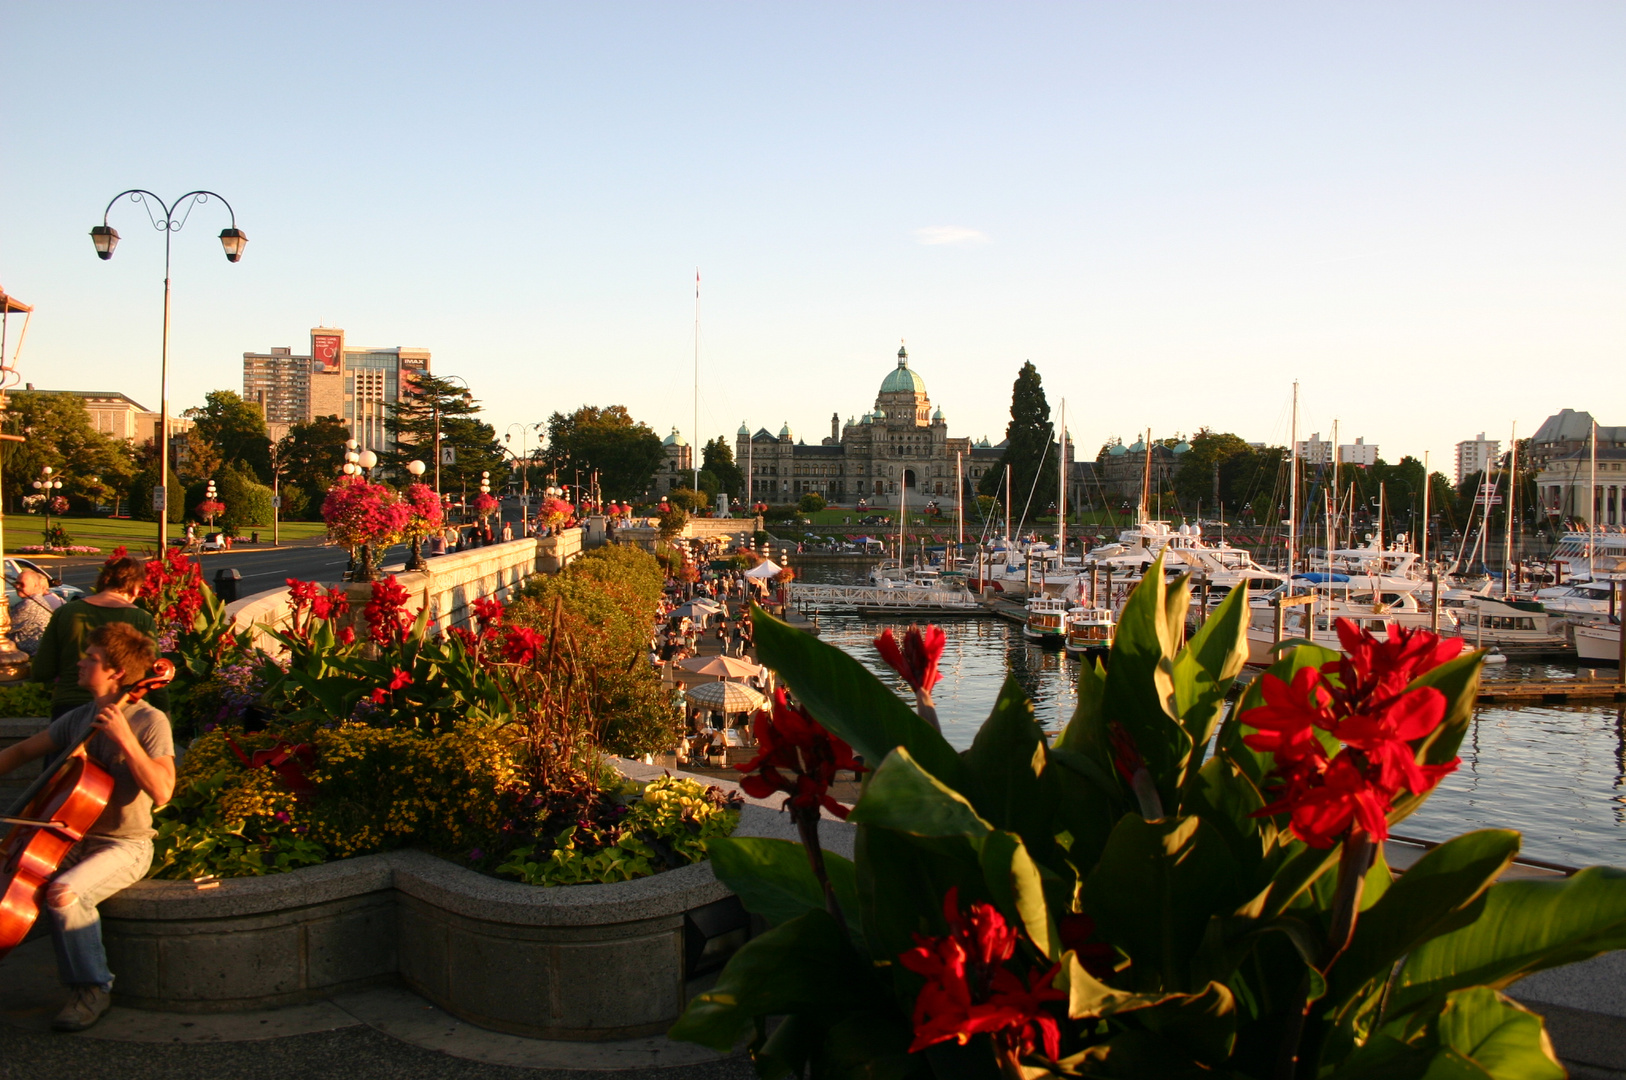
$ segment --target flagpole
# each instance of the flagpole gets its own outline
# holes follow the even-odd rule
[[[693,440],[691,444],[691,462],[693,469],[694,490],[698,493],[700,489],[698,478],[700,467],[700,447],[698,425],[699,348],[700,316],[700,273],[697,267],[696,277],[694,336],[694,363]]]

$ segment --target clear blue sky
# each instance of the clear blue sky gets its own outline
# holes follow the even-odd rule
[[[114,192],[137,185],[171,196],[197,186],[225,194],[251,240],[242,264],[227,265],[216,241],[224,211],[206,206],[176,241],[171,403],[180,410],[214,388],[241,389],[241,352],[306,343],[312,325],[344,326],[351,344],[427,346],[437,370],[467,377],[499,429],[587,403],[623,403],[663,434],[675,423],[690,435],[694,269],[702,270],[701,435],[788,422],[811,442],[871,403],[902,337],[954,433],[1001,438],[1015,369],[1033,359],[1082,449],[1149,427],[1160,435],[1207,426],[1283,442],[1291,380],[1303,381],[1303,426],[1379,443],[1389,460],[1428,449],[1443,470],[1456,440],[1533,426],[1566,405],[1626,424],[1626,6],[1618,4],[750,4],[0,4],[0,286],[38,306],[22,358],[23,378],[47,388],[118,389],[156,408],[162,244],[134,205],[114,211],[124,241],[110,264],[95,260],[87,233]]]

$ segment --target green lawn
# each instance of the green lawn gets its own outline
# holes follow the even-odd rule
[[[75,544],[93,546],[108,551],[122,544],[134,551],[155,548],[157,540],[157,522],[95,517],[90,518],[52,517],[52,524],[60,523],[67,531]],[[16,553],[21,546],[41,545],[45,521],[42,515],[5,515],[4,524],[5,553]],[[326,529],[322,523],[300,522],[283,522],[280,527],[280,537],[283,542],[323,535]],[[171,524],[169,536],[184,535],[184,525]],[[262,543],[270,543],[271,529],[266,527],[259,530]]]

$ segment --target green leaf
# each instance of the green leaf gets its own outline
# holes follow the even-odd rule
[[[904,747],[928,771],[957,789],[963,785],[963,768],[960,758],[947,741],[852,656],[753,607],[752,616],[758,659],[774,670],[813,717],[829,730],[850,744],[868,763],[881,762],[895,747]]]
[[[1462,988],[1483,985],[1500,988],[1538,970],[1587,959],[1605,951],[1626,947],[1626,870],[1593,866],[1566,880],[1520,880],[1497,883],[1486,892],[1483,911],[1473,923],[1420,945],[1406,960],[1393,992],[1389,1015],[1398,1015],[1430,998]]]
[[[825,909],[824,894],[811,868],[806,851],[799,842],[766,838],[718,837],[705,842],[716,877],[740,898],[747,910],[778,926],[812,909]],[[854,863],[830,851],[822,852],[826,873],[844,911],[857,911],[858,905]]]
[[[1198,993],[1187,995],[1178,995],[1136,1014],[1137,1021],[1165,1040],[1180,1044],[1185,1052],[1208,1065],[1221,1066],[1225,1064],[1235,1044],[1237,1023],[1236,1003],[1230,989],[1220,982],[1210,982]]]
[[[1081,662],[1077,689],[1078,703],[1068,724],[1052,748],[1088,755],[1109,766],[1109,758],[1102,755],[1107,753],[1103,716],[1103,701],[1106,683],[1105,671],[1099,659],[1086,658]]]
[[[1465,834],[1430,850],[1359,917],[1351,943],[1332,971],[1331,1002],[1347,1008],[1352,998],[1373,982],[1385,982],[1395,963],[1422,943],[1459,926],[1478,912],[1473,906],[1511,861],[1519,848],[1519,833],[1503,830],[1482,830]]]
[[[1561,1080],[1568,1075],[1556,1057],[1541,1018],[1502,995],[1486,987],[1478,987],[1451,994],[1437,1024],[1438,1035],[1442,1044],[1455,1051],[1495,1080]]]
[[[1118,624],[1108,666],[1103,707],[1110,719],[1123,725],[1136,744],[1167,808],[1176,806],[1182,771],[1192,749],[1190,738],[1178,722],[1173,667],[1178,628],[1170,628],[1165,607],[1166,592],[1160,557],[1129,595]]]
[[[1046,766],[1046,746],[1043,730],[1034,717],[1032,703],[1015,678],[1007,677],[992,711],[976,735],[972,747],[963,754],[972,800],[980,815],[996,827],[1010,830],[1028,838],[1049,840],[1043,829],[1049,815],[1040,795],[1042,776]]]
[[[1408,689],[1431,686],[1441,691],[1447,699],[1447,708],[1443,721],[1419,748],[1418,760],[1425,764],[1444,764],[1454,760],[1471,723],[1484,653],[1476,652],[1467,654],[1427,672],[1413,681]],[[1400,822],[1422,805],[1430,793],[1420,795],[1408,793],[1394,800],[1388,819],[1391,825]]]
[[[1118,821],[1100,861],[1083,885],[1083,907],[1095,918],[1101,937],[1126,951],[1134,963],[1132,975],[1140,989],[1181,990],[1188,980],[1190,960],[1200,946],[1209,917],[1233,911],[1240,899],[1235,866],[1224,841],[1215,829],[1193,816],[1149,822],[1132,813]]]
[[[1185,651],[1193,655],[1202,668],[1217,682],[1229,682],[1239,676],[1245,666],[1248,654],[1247,634],[1249,611],[1247,585],[1243,584],[1232,590],[1191,637]]]
[[[889,754],[866,782],[861,798],[847,817],[851,823],[873,825],[921,837],[965,836],[980,841],[993,827],[979,815],[967,799],[918,764],[907,749],[901,746]]]
[[[870,965],[859,957],[834,919],[822,910],[812,910],[747,942],[731,958],[712,989],[697,995],[667,1034],[674,1039],[693,1042],[727,1053],[760,1017],[810,1013],[831,1017],[862,1010],[895,1011],[890,995],[875,983]]]
[[[1046,901],[1039,869],[1018,836],[1008,831],[994,831],[983,842],[981,861],[985,880],[996,905],[1008,919],[1019,921],[1038,950],[1054,961],[1060,957],[1060,939]]]

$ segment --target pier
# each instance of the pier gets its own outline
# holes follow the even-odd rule
[[[972,594],[962,589],[898,586],[822,585],[793,582],[788,587],[789,600],[794,606],[854,611],[865,613],[946,616],[980,616],[988,613]]]

